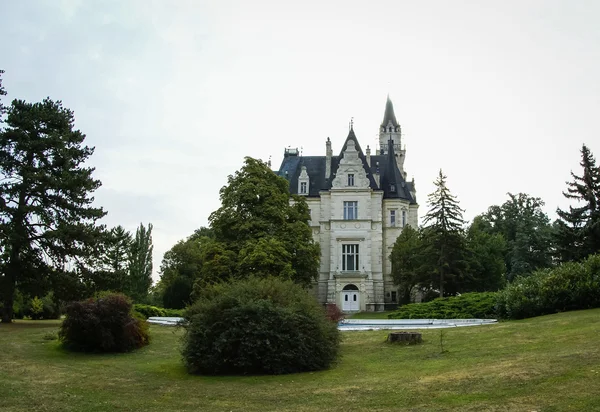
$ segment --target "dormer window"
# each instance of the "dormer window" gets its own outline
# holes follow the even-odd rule
[[[348,186],[354,186],[354,174],[348,174],[347,177]]]
[[[396,186],[393,184],[391,184],[390,187],[390,191],[391,193],[395,193],[396,191]]]
[[[300,175],[298,179],[298,194],[307,196],[308,194],[309,180],[310,182],[309,176],[307,172],[306,166],[302,166]]]

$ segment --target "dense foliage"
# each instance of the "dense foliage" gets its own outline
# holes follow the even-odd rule
[[[182,317],[184,312],[179,309],[170,309],[162,308],[150,305],[142,304],[134,304],[133,307],[134,311],[140,314],[145,318],[154,317]]]
[[[186,310],[184,343],[182,351],[185,364],[190,373],[209,374],[280,374],[307,371],[321,370],[329,367],[336,358],[339,347],[340,337],[336,323],[327,319],[324,308],[301,286],[290,281],[277,278],[259,278],[251,277],[237,282],[208,286],[202,290],[196,303]]]
[[[581,262],[566,262],[552,269],[539,270],[526,277],[520,277],[516,279],[498,294],[498,316],[502,318],[519,319],[565,311],[600,307],[600,255],[593,255]]]
[[[133,312],[131,301],[125,296],[121,294],[104,294],[99,297],[69,304],[66,309],[66,316],[60,328],[59,337],[63,345],[70,350],[88,352],[127,352],[149,344],[148,325],[144,319]]]
[[[546,268],[552,266],[553,240],[553,228],[548,217],[542,209],[544,203],[541,199],[522,193],[516,195],[509,193],[509,200],[499,206],[495,205],[489,207],[487,212],[480,216],[480,226],[481,230],[490,234],[500,234],[506,241],[505,263],[506,267],[506,280],[510,281],[518,276],[526,275],[538,269]]]
[[[458,296],[442,298],[438,298],[426,303],[416,303],[405,305],[400,308],[387,316],[391,319],[472,319],[476,318],[481,319],[493,319],[497,317],[496,312],[496,293],[490,292],[485,293],[466,293]]]

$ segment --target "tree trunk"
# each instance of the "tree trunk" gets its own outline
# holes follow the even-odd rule
[[[399,332],[393,332],[388,335],[387,341],[393,343],[416,344],[422,342],[422,334],[417,332],[406,332],[403,331]]]
[[[13,309],[15,286],[13,269],[9,267],[6,274],[6,278],[7,282],[3,286],[3,292],[2,300],[3,306],[1,323],[11,323],[13,316]]]

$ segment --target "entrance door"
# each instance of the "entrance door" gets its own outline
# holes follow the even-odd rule
[[[347,285],[342,292],[342,311],[360,311],[360,306],[359,293],[358,288],[354,285]]]

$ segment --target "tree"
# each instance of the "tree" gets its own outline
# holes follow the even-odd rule
[[[74,112],[62,107],[61,101],[46,99],[42,102],[31,104],[21,100],[14,100],[8,110],[7,127],[0,134],[0,245],[5,264],[4,273],[0,279],[3,298],[2,323],[11,322],[13,298],[17,284],[32,276],[41,274],[50,275],[52,267],[62,268],[71,260],[75,260],[91,254],[101,229],[95,222],[106,214],[102,209],[91,206],[93,199],[90,195],[101,185],[100,181],[92,178],[93,168],[84,167],[84,162],[93,154],[94,148],[82,145],[86,136],[74,128]]]
[[[471,224],[467,232],[467,245],[469,249],[469,265],[470,281],[466,288],[470,291],[475,291],[479,292],[488,291],[496,291],[503,287],[505,283],[504,275],[506,270],[504,258],[506,253],[507,244],[503,236],[499,233],[491,234],[485,228],[489,229],[489,224],[483,221],[482,216],[477,216]]]
[[[205,274],[214,274],[219,277],[222,273],[222,267],[229,265],[224,263],[228,258],[222,258],[221,252],[225,250],[222,245],[212,241],[209,237],[199,234],[198,230],[188,238],[180,241],[164,254],[160,269],[161,277],[154,291],[160,296],[165,307],[177,309],[185,307],[191,300],[192,289],[195,282],[202,277],[205,259],[210,258],[212,267],[205,269]],[[206,242],[212,243],[210,247],[203,247]]]
[[[7,93],[2,84],[2,79],[1,77],[4,72],[4,70],[0,69],[0,99],[3,95],[4,97]],[[0,100],[0,123],[2,122],[2,118],[6,111],[6,109],[2,102],[2,100]]]
[[[113,228],[109,231],[104,231],[97,244],[97,252],[92,256],[87,265],[80,265],[79,269],[84,275],[86,286],[91,294],[100,291],[109,291],[125,293],[128,285],[129,265],[130,251],[133,240],[131,234],[120,225]]]
[[[130,246],[129,257],[129,273],[127,289],[130,297],[137,302],[141,302],[145,300],[152,285],[152,254],[153,250],[152,239],[152,224],[149,223],[147,229],[142,223],[138,228],[134,239]]]
[[[561,261],[577,261],[600,251],[600,167],[596,166],[595,160],[588,147],[584,144],[581,150],[581,166],[584,172],[580,177],[571,171],[573,181],[567,182],[567,191],[562,194],[568,199],[574,199],[581,205],[577,207],[570,206],[568,211],[557,209],[559,218],[556,222],[556,241],[557,255]]]
[[[228,179],[228,184],[221,189],[220,194],[222,206],[210,215],[209,219],[216,241],[222,244],[224,248],[234,253],[239,264],[233,276],[238,277],[275,275],[290,279],[304,286],[308,286],[318,275],[320,248],[313,240],[308,224],[309,216],[307,202],[299,196],[290,197],[288,180],[276,175],[267,164],[259,160],[247,157],[243,167]]]
[[[447,187],[446,182],[447,177],[440,171],[437,179],[434,183],[437,190],[429,195],[428,200],[430,209],[424,218],[424,223],[429,225],[423,233],[426,245],[425,251],[426,259],[431,268],[429,273],[432,273],[431,286],[439,291],[440,298],[447,294],[455,294],[460,291],[460,284],[466,274],[467,265],[466,260],[467,251],[463,231],[464,220],[462,214],[463,210],[459,207],[459,203]]]
[[[507,242],[507,251],[505,255],[506,273],[507,280],[510,281],[520,275],[527,275],[537,269],[549,267],[552,265],[553,230],[548,217],[542,210],[544,203],[541,199],[522,193],[515,195],[508,193],[509,200],[500,206],[491,206],[485,214],[481,216],[482,220],[486,225],[486,232],[493,234],[501,234]]]
[[[413,291],[423,283],[423,244],[422,233],[409,225],[404,227],[401,233],[396,240],[391,253],[392,273],[392,278],[395,284],[399,286],[399,304],[405,304],[410,303]]]

